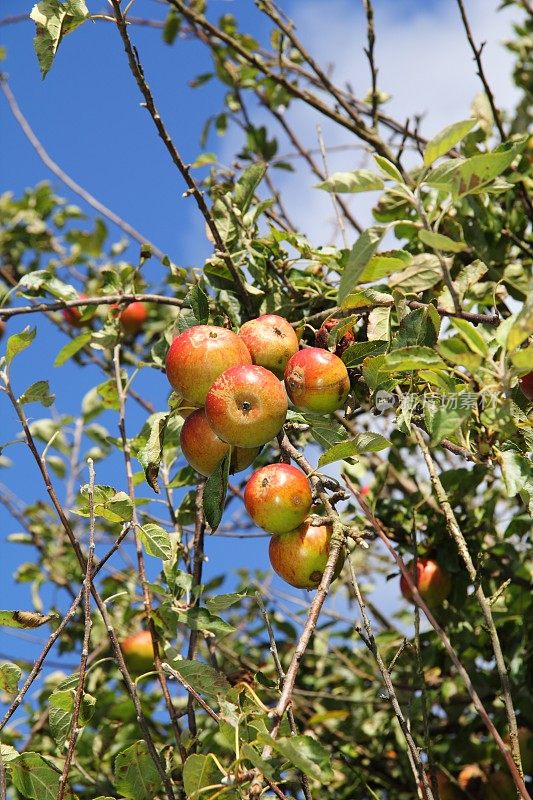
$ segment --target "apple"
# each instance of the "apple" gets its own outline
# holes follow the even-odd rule
[[[275,534],[270,540],[269,551],[270,562],[275,572],[285,581],[296,588],[309,589],[316,589],[319,585],[327,562],[332,531],[331,524],[314,526],[310,524],[310,520],[305,522],[294,530],[286,533]],[[334,579],[338,577],[341,571],[344,559],[340,557],[334,572]]]
[[[333,318],[325,321],[317,332],[315,338],[315,343],[317,347],[324,349],[328,349],[329,336],[332,329],[338,324],[340,320]],[[341,357],[345,350],[356,340],[352,329],[348,329],[336,344],[335,353],[338,357]]]
[[[180,440],[182,451],[190,466],[202,475],[208,477],[214,472],[217,466],[230,449],[230,445],[220,439],[214,432],[209,424],[204,409],[198,409],[187,416],[180,433]],[[231,474],[247,469],[259,453],[259,448],[234,448],[231,457],[230,470]]]
[[[529,400],[533,400],[533,371],[523,376],[519,381],[519,386],[521,390],[525,397]]]
[[[119,321],[122,328],[127,334],[134,335],[141,331],[148,316],[148,312],[144,302],[137,301],[129,304],[119,313]],[[117,310],[120,306],[114,306]]]
[[[78,307],[68,307],[63,309],[62,313],[65,320],[68,324],[74,327],[79,327],[90,326],[91,320],[86,320],[82,321],[81,318],[82,314]],[[82,300],[87,298],[87,295],[83,294],[79,294],[79,299]]]
[[[238,334],[246,345],[250,353],[253,364],[261,366],[273,372],[278,378],[283,379],[284,371],[288,361],[298,350],[299,345],[297,336],[292,326],[282,317],[271,313],[245,323],[241,328]]]
[[[297,408],[306,411],[320,413],[331,413],[344,405],[350,389],[350,383],[347,368],[339,357],[322,348],[310,347],[301,350],[291,357],[285,371],[285,385],[290,399]]]
[[[234,366],[252,363],[250,353],[241,338],[231,331],[220,327],[208,325],[198,325],[190,328],[174,338],[166,357],[166,375],[175,392],[196,406],[203,406],[209,389],[213,383],[224,371]]]
[[[414,573],[412,562],[407,566],[415,584],[422,598],[430,607],[440,605],[448,595],[451,589],[451,577],[449,573],[441,567],[433,560],[429,559],[419,558],[417,561],[416,577]],[[412,593],[406,581],[402,574],[400,581],[400,588],[403,596],[408,600],[412,602]]]
[[[129,671],[136,676],[141,675],[154,669],[154,653],[151,635],[149,631],[145,630],[141,630],[131,635],[119,642],[122,653]]]
[[[273,373],[260,366],[243,364],[226,369],[214,382],[208,392],[205,403],[205,409],[208,421],[216,434],[225,442],[240,447],[251,448],[265,444],[278,434],[284,423],[288,407],[287,396],[283,385]]]
[[[255,471],[247,482],[244,493],[244,501],[246,509],[256,525],[271,533],[283,533],[294,530],[303,522],[308,515],[312,504],[312,493],[310,483],[302,471],[291,465],[277,463],[264,466]]]
[[[457,781],[461,789],[477,797],[480,793],[484,796],[483,788],[486,782],[486,774],[477,763],[473,764],[468,764],[462,768],[458,776]]]

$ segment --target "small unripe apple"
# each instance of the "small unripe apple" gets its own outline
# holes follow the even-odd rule
[[[190,466],[202,475],[209,477],[215,470],[217,466],[230,449],[230,445],[220,439],[212,429],[207,419],[204,409],[198,409],[187,416],[180,433],[180,440],[182,451]],[[259,453],[259,448],[237,448],[233,449],[230,466],[231,474],[247,469]]]
[[[119,643],[128,669],[135,676],[141,675],[154,669],[154,653],[151,635],[149,631],[142,630],[129,636]]]
[[[82,314],[78,307],[68,307],[63,309],[62,313],[65,320],[68,324],[74,327],[79,327],[90,326],[92,320],[86,320],[82,321],[81,318]],[[82,300],[88,297],[84,294],[80,294],[78,299]]]
[[[119,313],[119,321],[122,328],[127,334],[134,335],[141,331],[148,316],[148,312],[144,302],[137,301],[129,304]]]
[[[174,339],[166,356],[166,375],[175,392],[196,406],[204,405],[207,393],[214,381],[226,370],[236,365],[251,364],[251,356],[244,342],[232,331],[217,326],[199,325],[188,329]]]
[[[224,441],[239,447],[257,447],[267,443],[278,434],[284,423],[288,407],[287,396],[282,382],[271,372],[262,367],[254,365],[240,365],[228,369],[217,378],[207,393],[205,408],[209,423],[217,435]]]
[[[451,575],[445,570],[434,560],[418,558],[416,568],[416,575],[414,574],[413,563],[407,565],[411,576],[422,598],[429,607],[440,605],[448,595],[451,589]],[[400,588],[403,596],[408,600],[413,602],[412,593],[405,579],[402,574],[400,581]]]
[[[306,521],[296,529],[286,533],[276,534],[270,539],[269,554],[271,564],[275,572],[285,581],[296,588],[309,589],[314,589],[318,587],[327,563],[329,553],[332,528],[331,524],[315,526]],[[335,569],[334,579],[338,577],[344,560],[341,555]]]
[[[519,381],[519,386],[521,390],[525,397],[529,400],[533,400],[533,371],[523,376]]]
[[[302,471],[291,465],[278,463],[264,466],[255,471],[247,482],[244,493],[244,500],[246,508],[256,525],[271,533],[283,533],[294,530],[303,522],[308,515],[312,504],[312,496],[311,487],[307,478]]]
[[[320,413],[331,413],[343,406],[349,393],[350,383],[346,366],[337,356],[324,349],[311,347],[300,350],[289,361],[285,371],[285,385],[290,399],[297,408],[306,411]]]
[[[298,351],[299,344],[297,336],[292,326],[282,317],[272,314],[268,314],[247,322],[241,327],[239,334],[250,352],[253,364],[261,366],[273,372],[278,378],[283,379],[284,371],[290,357]]]

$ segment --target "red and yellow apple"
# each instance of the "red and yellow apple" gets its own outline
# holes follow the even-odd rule
[[[65,320],[68,324],[74,327],[79,327],[90,326],[92,320],[82,320],[81,318],[82,314],[78,307],[68,307],[63,309],[62,313]],[[84,294],[79,294],[79,301],[87,298],[88,297]]]
[[[311,525],[309,521],[305,521],[302,525],[290,532],[273,535],[270,541],[269,550],[269,558],[274,571],[285,581],[296,588],[309,589],[316,589],[319,585],[328,560],[332,530],[332,525]],[[344,559],[341,555],[335,569],[334,579],[339,576]]]
[[[180,440],[182,451],[190,466],[202,475],[208,477],[214,472],[217,466],[230,449],[230,445],[220,439],[211,428],[207,419],[204,409],[198,409],[187,416],[180,433]],[[259,452],[259,448],[243,448],[235,447],[232,453],[230,467],[230,473],[239,472],[249,467]]]
[[[519,386],[521,390],[525,397],[529,400],[533,400],[533,370],[522,377],[519,381]]]
[[[134,335],[141,331],[148,317],[148,312],[144,302],[136,301],[127,305],[119,314],[119,321],[122,328],[127,334]],[[114,306],[117,310],[120,306]]]
[[[329,336],[331,331],[339,322],[337,318],[333,318],[325,321],[317,332],[315,338],[315,343],[317,347],[324,349],[328,349]],[[336,344],[335,353],[340,358],[344,352],[355,340],[353,329],[348,329]]]
[[[243,364],[226,370],[214,382],[208,392],[205,403],[205,411],[210,425],[216,434],[225,442],[239,447],[250,448],[265,444],[278,434],[284,423],[288,406],[287,396],[283,385],[273,373],[260,366]]]
[[[350,383],[347,368],[339,357],[321,348],[311,347],[300,350],[289,360],[285,372],[285,385],[290,399],[297,408],[306,411],[320,413],[331,413],[343,406],[349,393]]]
[[[145,630],[141,630],[127,637],[119,643],[126,665],[131,673],[136,676],[141,675],[154,669],[154,653],[151,635],[149,631]]]
[[[167,354],[166,361],[166,375],[175,392],[196,406],[203,406],[210,387],[223,372],[233,366],[251,364],[251,356],[244,342],[232,331],[219,327],[208,325],[198,325],[188,329],[174,339]]]
[[[283,533],[291,531],[298,527],[308,515],[312,504],[312,496],[311,487],[307,478],[302,471],[289,464],[276,463],[267,465],[256,470],[249,479],[245,488],[244,497],[245,507],[256,525],[271,533]]]
[[[271,313],[245,323],[239,331],[239,335],[246,345],[250,353],[253,364],[261,366],[273,372],[278,378],[283,379],[284,371],[289,360],[298,350],[299,345],[297,336],[292,326],[282,317]]]
[[[451,577],[449,573],[441,567],[438,563],[431,559],[425,558],[418,558],[416,566],[416,575],[414,571],[413,563],[407,565],[410,574],[422,598],[429,607],[440,605],[449,594],[451,587]],[[409,601],[413,602],[412,592],[403,574],[400,580],[400,588],[403,596]]]

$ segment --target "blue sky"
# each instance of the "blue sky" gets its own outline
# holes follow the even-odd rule
[[[30,22],[0,28],[0,43],[7,47],[7,59],[2,66],[22,109],[50,155],[78,182],[159,246],[179,265],[200,266],[209,249],[193,200],[181,198],[184,187],[155,132],[131,76],[117,31],[110,22],[87,23],[63,41],[56,62],[43,83],[32,46],[33,26]],[[469,104],[479,89],[455,11],[449,0],[375,0],[380,87],[395,94],[389,110],[400,117],[426,111],[425,128],[430,135],[444,125],[468,115]],[[189,79],[211,68],[205,49],[196,43],[178,40],[173,48],[162,45],[158,31],[135,27],[131,31],[162,115],[185,161],[191,161],[200,153],[199,138],[206,116],[221,109],[222,89],[211,83],[196,91],[186,84]],[[283,7],[298,20],[301,36],[324,63],[335,60],[339,75],[352,81],[359,93],[368,89],[368,68],[360,47],[365,35],[359,5],[347,0],[295,0]],[[35,345],[15,362],[13,377],[19,393],[37,379],[47,378],[58,396],[57,411],[76,414],[85,391],[102,379],[96,370],[68,365],[58,370],[51,365],[65,338],[42,319]],[[9,189],[17,196],[26,187],[51,177],[32,149],[0,97],[2,191]],[[473,28],[486,43],[487,68],[500,103],[510,105],[515,97],[509,80],[510,62],[498,41],[509,33],[509,13],[496,16],[494,0],[472,0]],[[325,240],[331,234],[329,200],[311,188],[314,181],[299,173],[282,177],[282,190],[302,227]],[[243,562],[250,567],[267,567],[266,541],[239,543],[238,550],[229,539],[210,539],[207,575],[235,569]],[[26,584],[13,586],[8,576],[22,561],[31,559],[29,550],[11,544],[3,546],[3,580],[0,585],[0,607],[31,608],[30,588]],[[0,480],[27,500],[43,495],[33,464],[21,446],[5,452],[16,462],[12,471],[0,470]],[[263,40],[268,28],[250,0],[221,1],[209,5],[219,13],[233,12]],[[158,408],[165,408],[168,387],[163,376],[146,370],[135,384]],[[36,655],[38,643],[11,637],[0,630],[0,654]],[[316,143],[315,119],[295,108],[291,118],[310,144]],[[1,442],[11,439],[18,430],[5,398],[0,397]],[[224,141],[212,134],[206,148],[228,159],[239,137],[232,131]],[[133,12],[136,16],[161,17],[162,6],[148,0],[137,0]],[[115,481],[116,488],[125,488],[113,465],[99,468],[98,482]],[[18,14],[32,6],[16,0],[4,0],[1,15]],[[129,433],[137,433],[145,416],[130,403]],[[344,143],[347,137],[322,123],[327,145]],[[330,167],[350,169],[357,165],[350,154],[331,158]],[[2,536],[19,528],[0,506]],[[154,259],[145,266],[147,276],[156,281],[162,269]],[[56,192],[79,205],[83,203],[55,181]],[[363,221],[369,220],[369,208],[358,204],[355,210]],[[27,321],[19,318],[10,323],[10,332],[19,332]],[[390,607],[397,590],[389,588],[383,600]],[[101,12],[104,4],[89,2],[90,11]],[[40,408],[33,405],[31,412],[42,417]],[[111,431],[116,423],[108,417]],[[355,161],[366,156],[358,152]]]

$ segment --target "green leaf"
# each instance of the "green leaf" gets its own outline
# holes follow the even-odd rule
[[[332,780],[333,773],[329,760],[329,752],[313,738],[303,735],[274,739],[267,734],[259,732],[257,739],[263,743],[271,746],[294,766],[306,775],[322,782]]]
[[[234,195],[236,205],[244,215],[248,209],[254,196],[255,192],[266,172],[267,167],[265,163],[255,163],[246,169],[237,182],[235,186]]]
[[[56,395],[50,394],[49,385],[48,381],[41,380],[34,383],[19,397],[19,403],[23,404],[38,402],[47,407],[53,404]]]
[[[328,448],[337,443],[346,439],[348,434],[342,426],[334,420],[329,419],[323,415],[310,413],[300,415],[301,419],[307,424],[311,425],[311,433],[316,442],[324,448]]]
[[[512,351],[519,347],[533,332],[533,293],[529,293],[520,311],[516,317],[507,337],[506,345],[508,350]]]
[[[128,494],[124,492],[117,492],[113,487],[101,485],[94,486],[94,513],[96,517],[102,517],[110,522],[127,522],[131,521],[133,514],[133,504]],[[91,516],[88,505],[75,510],[75,512],[78,516],[87,517]],[[81,496],[88,497],[89,485],[85,485],[81,487]]]
[[[511,360],[514,366],[521,370],[533,370],[533,347],[529,347],[524,349],[516,351],[511,355]]]
[[[36,612],[20,611],[0,610],[0,626],[19,628],[25,628],[29,629],[39,627],[58,617],[57,613],[47,614],[44,615]]]
[[[215,532],[219,525],[222,518],[227,490],[228,481],[231,458],[231,449],[221,461],[211,476],[207,479],[204,487],[203,500],[203,509],[206,521],[211,528],[212,532]]]
[[[440,317],[432,305],[427,308],[421,309],[416,309],[405,315],[401,321],[398,332],[391,345],[391,349],[395,350],[409,346],[420,345],[432,347],[436,344],[440,327]]]
[[[421,229],[418,234],[420,241],[424,244],[436,250],[448,251],[457,253],[469,249],[465,243],[455,241],[444,235],[433,231],[428,231],[424,229]]]
[[[57,367],[61,366],[84,347],[91,341],[92,334],[91,332],[87,332],[81,334],[70,341],[60,350],[54,362],[54,367]]]
[[[421,346],[410,346],[397,349],[383,356],[382,370],[390,372],[397,372],[424,369],[430,367],[445,368],[445,364],[437,353],[432,348]]]
[[[405,183],[405,182],[400,172],[394,164],[388,159],[380,155],[373,155],[374,159],[376,163],[380,169],[387,177],[391,178],[397,182],[401,184]]]
[[[411,264],[413,257],[410,253],[402,250],[393,251],[380,253],[372,257],[363,270],[358,281],[360,284],[380,280],[389,275],[401,271]]]
[[[321,455],[318,461],[318,466],[321,467],[339,460],[345,460],[367,452],[377,452],[391,445],[392,443],[379,434],[367,432],[362,432],[352,439],[335,445]]]
[[[487,356],[489,352],[488,346],[479,330],[470,322],[459,318],[450,318],[451,323],[459,332],[461,336],[473,352],[483,356]]]
[[[18,684],[22,674],[22,672],[19,666],[10,662],[4,661],[0,663],[0,690],[12,694],[16,694],[18,691]]]
[[[58,747],[62,748],[66,741],[69,733],[74,709],[75,697],[75,688],[63,689],[57,689],[49,696],[49,716],[51,732]],[[84,727],[89,722],[93,715],[96,703],[96,698],[89,694],[83,693],[78,721],[80,727]],[[71,676],[75,681],[76,686],[79,679],[79,674]]]
[[[375,356],[386,352],[389,346],[389,341],[374,340],[369,342],[358,342],[348,347],[342,355],[342,360],[349,369],[360,365],[367,356]]]
[[[209,317],[209,306],[208,297],[202,289],[199,284],[194,284],[189,290],[184,301],[190,305],[198,324],[206,324]]]
[[[171,558],[172,554],[172,545],[170,535],[168,532],[158,525],[153,523],[148,523],[141,527],[139,532],[141,540],[148,555],[159,558],[163,560],[167,560]]]
[[[129,800],[152,800],[158,792],[161,785],[161,780],[150,755],[146,744],[143,740],[139,740],[119,754],[115,761],[115,789]]]
[[[59,45],[62,38],[77,27],[88,18],[89,12],[83,0],[68,0],[64,4],[57,0],[44,0],[33,7],[30,17],[36,24],[36,35],[34,39],[34,48],[37,56],[43,79],[47,74],[51,67]]]
[[[21,333],[10,336],[7,341],[6,352],[6,361],[7,365],[10,365],[14,358],[28,347],[34,339],[36,335],[36,328],[30,328],[28,325]]]
[[[383,226],[374,226],[369,228],[362,233],[349,253],[341,278],[338,293],[338,303],[341,304],[357,283],[361,274],[378,247],[387,229]]]
[[[165,434],[170,415],[171,414],[159,412],[150,416],[147,423],[150,430],[149,436],[145,444],[136,456],[139,461],[144,468],[146,480],[150,487],[157,493],[159,493],[159,487],[157,481],[158,473],[163,451]]]
[[[47,761],[35,752],[27,752],[10,762],[10,768],[13,785],[23,797],[32,800],[56,800],[58,792],[60,773],[51,767]],[[72,799],[72,794],[68,791],[65,796]]]
[[[476,402],[476,396],[471,393],[466,392],[451,396],[446,403],[439,404],[428,416],[429,423],[428,428],[431,435],[431,439],[430,446],[436,446],[444,439],[455,433],[466,419],[471,416],[473,407]]]
[[[514,448],[501,452],[500,464],[501,462],[502,475],[508,497],[513,497],[523,490],[533,478],[533,472],[531,464],[527,458]]]
[[[389,282],[390,289],[399,288],[406,292],[416,292],[424,291],[431,288],[442,281],[443,276],[439,261],[436,255],[427,253],[414,256],[411,264],[400,272],[390,277]]]
[[[206,599],[205,604],[209,611],[215,615],[237,603],[242,599],[248,595],[245,591],[240,593],[231,593],[223,594]]]
[[[205,608],[194,607],[178,614],[179,620],[192,630],[209,631],[223,635],[227,635],[236,629],[219,617],[212,614]]]
[[[458,143],[477,123],[477,119],[469,119],[454,123],[446,127],[428,142],[424,151],[423,161],[425,166],[429,166],[440,157],[444,155]]]
[[[372,310],[368,316],[367,323],[367,337],[369,341],[390,341],[390,327],[391,307],[379,307]]]
[[[329,192],[338,193],[355,193],[382,189],[384,186],[382,179],[377,175],[368,170],[362,169],[351,172],[336,172],[329,176],[326,180],[315,185],[315,188],[319,188]]]
[[[223,673],[219,672],[209,665],[196,661],[184,659],[174,662],[173,667],[191,687],[201,694],[215,698],[221,695],[225,695],[231,688],[229,683]]]
[[[205,788],[211,786],[219,786],[222,776],[213,759],[208,755],[193,754],[188,757],[183,768],[183,783],[186,795],[188,800],[198,800],[199,797],[208,796],[207,793],[200,795],[200,791]]]

